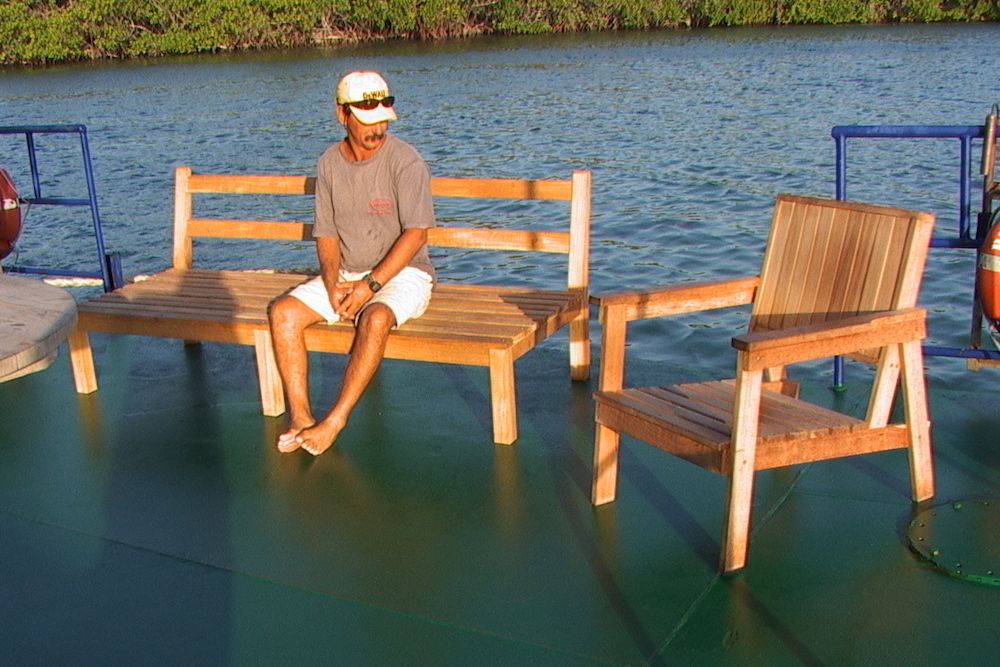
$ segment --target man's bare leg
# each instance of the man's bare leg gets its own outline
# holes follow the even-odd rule
[[[297,449],[301,444],[295,439],[301,431],[315,423],[309,400],[308,356],[303,335],[305,328],[322,320],[321,316],[294,297],[284,296],[272,304],[269,310],[269,320],[276,364],[283,383],[288,401],[290,417],[288,430],[279,436],[277,446],[280,451],[287,452]]]
[[[373,304],[365,308],[361,313],[339,396],[336,402],[324,419],[312,426],[302,428],[295,438],[297,445],[314,455],[320,455],[333,444],[341,431],[346,427],[349,416],[381,364],[388,336],[395,323],[395,317],[390,308],[382,304]]]

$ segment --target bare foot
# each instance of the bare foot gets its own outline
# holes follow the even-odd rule
[[[277,442],[277,447],[280,452],[287,453],[294,451],[300,447],[302,443],[299,436],[303,429],[313,426],[315,422],[310,421],[300,424],[293,422],[289,424],[288,430],[280,435]]]
[[[301,429],[295,438],[297,445],[315,456],[322,454],[334,443],[342,430],[346,426],[346,422],[324,420],[313,426]]]

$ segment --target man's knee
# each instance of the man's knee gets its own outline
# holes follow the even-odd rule
[[[396,323],[395,315],[389,307],[381,303],[376,303],[368,306],[362,311],[358,319],[357,326],[371,332],[379,331],[386,332],[392,329]]]
[[[310,323],[309,319],[310,311],[295,297],[286,295],[273,300],[268,307],[268,318],[272,328],[278,330],[298,330],[303,329]]]
[[[287,302],[290,297],[286,296],[282,296],[270,302],[267,309],[268,319],[272,325],[284,323],[289,319],[289,305]]]

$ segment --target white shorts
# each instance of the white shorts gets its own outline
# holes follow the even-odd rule
[[[394,314],[397,326],[423,314],[429,305],[433,282],[431,276],[422,270],[411,267],[406,267],[377,291],[362,309],[373,303],[385,304]],[[289,294],[299,300],[331,324],[340,321],[340,317],[334,310],[330,302],[327,290],[320,275],[295,287]],[[360,281],[367,273],[351,272],[342,270],[339,275],[342,282]]]

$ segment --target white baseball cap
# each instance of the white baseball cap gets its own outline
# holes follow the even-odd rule
[[[350,110],[359,121],[364,124],[374,124],[386,121],[396,120],[397,116],[392,107],[394,99],[390,94],[388,85],[382,76],[373,71],[354,71],[344,76],[338,84],[336,92],[336,101],[338,105],[350,104]],[[375,104],[371,109],[361,108],[354,103],[364,103]]]

